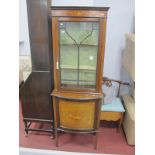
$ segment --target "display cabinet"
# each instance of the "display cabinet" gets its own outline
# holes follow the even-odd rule
[[[55,127],[56,145],[58,145],[58,136],[57,138],[58,131],[61,131],[75,133],[93,133],[97,136],[95,141],[97,142],[98,130],[99,126],[100,112],[101,101],[103,96],[102,91],[102,82],[103,70],[104,58],[105,40],[106,28],[107,12],[109,8],[103,7],[52,7],[51,16],[52,14],[52,25],[53,47],[54,76],[54,89],[52,93],[53,99]],[[95,149],[97,145],[95,142]]]

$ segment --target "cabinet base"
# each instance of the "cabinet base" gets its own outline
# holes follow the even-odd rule
[[[99,130],[77,130],[67,129],[61,128],[57,128],[55,129],[55,133],[56,147],[60,146],[58,144],[58,133],[61,132],[72,134],[91,134],[95,136],[94,139],[95,137],[94,142],[94,149],[97,149],[97,142],[98,138]]]
[[[28,137],[28,135],[29,131],[44,132],[52,133],[51,134],[51,138],[54,138],[54,133],[53,124],[53,120],[49,120],[39,119],[25,118],[23,118],[23,120],[25,128],[26,137]],[[35,128],[31,128],[31,125],[33,122],[38,123],[46,123],[51,124],[51,128],[45,128],[41,129]]]

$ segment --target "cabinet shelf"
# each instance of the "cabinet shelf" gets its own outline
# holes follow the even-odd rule
[[[98,47],[98,45],[88,44],[82,44],[79,46],[85,46],[88,47],[86,46],[91,47]],[[60,46],[78,46],[75,44],[60,44]]]
[[[72,71],[74,70],[87,71],[96,71],[96,68],[84,67],[86,68],[81,68],[77,69],[79,68],[74,68],[70,66],[71,67],[61,67],[61,70],[66,70],[70,71],[68,70]]]

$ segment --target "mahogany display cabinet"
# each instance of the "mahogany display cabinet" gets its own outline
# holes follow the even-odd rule
[[[53,52],[54,76],[54,89],[51,94],[53,97],[54,119],[54,125],[56,140],[56,146],[58,146],[58,135],[59,131],[64,132],[82,134],[90,133],[95,135],[95,143],[94,147],[97,148],[97,140],[99,129],[100,116],[101,102],[103,97],[102,88],[103,67],[104,61],[105,42],[106,34],[106,29],[107,13],[109,8],[105,7],[51,7],[52,24]]]

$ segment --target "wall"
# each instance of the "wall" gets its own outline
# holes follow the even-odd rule
[[[93,0],[52,0],[52,5],[55,6],[93,6]]]
[[[52,0],[52,5],[62,5],[60,6],[69,5],[73,5],[78,6],[76,5],[83,6],[103,6],[110,7],[109,13],[108,14],[107,29],[106,44],[105,57],[104,72],[104,76],[105,76],[116,79],[121,79],[122,65],[122,54],[124,50],[125,46],[125,34],[128,33],[134,32],[134,0],[82,0],[62,0]],[[24,8],[19,12],[23,14],[20,23],[22,23],[24,33],[23,35],[24,45],[20,47],[20,54],[28,54],[30,53],[29,42],[28,34],[27,19],[26,7],[25,2],[27,0],[19,0],[24,2],[22,7]]]
[[[30,45],[29,36],[28,26],[27,11],[26,0],[19,0],[19,56],[20,54],[19,59],[19,69],[20,73],[19,73],[22,78],[23,79],[20,79],[25,81],[30,74],[32,70],[31,59]]]
[[[27,13],[26,0],[19,0],[19,54],[22,55],[30,55],[30,44],[29,39],[28,24]]]
[[[104,71],[104,75],[112,78],[119,79],[121,78],[122,58],[122,52],[124,51],[125,47],[125,35],[126,33],[130,33],[134,31],[134,0],[104,0],[106,1],[100,0],[94,0],[94,6],[106,6],[110,7],[110,9],[108,13],[107,30],[106,43],[105,58]]]

